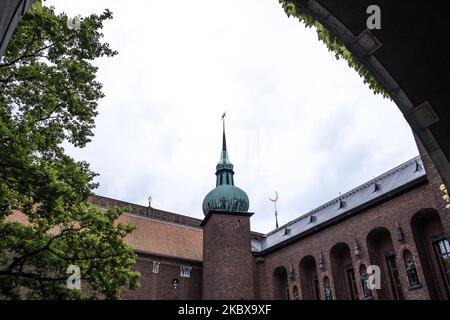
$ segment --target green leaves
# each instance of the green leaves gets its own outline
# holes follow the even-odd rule
[[[114,56],[117,52],[110,49],[108,44],[101,42],[103,22],[113,16],[107,9],[102,15],[91,15],[83,19],[79,29],[68,28],[66,14],[55,15],[53,8],[34,6],[17,27],[0,67],[0,299],[16,299],[20,298],[41,299],[118,298],[122,286],[136,288],[139,274],[130,270],[135,261],[134,251],[123,242],[123,238],[133,230],[133,226],[114,223],[123,211],[117,210],[102,210],[90,204],[88,197],[97,185],[93,180],[96,175],[85,162],[78,162],[65,154],[61,145],[65,140],[79,147],[85,146],[92,136],[98,100],[104,96],[101,90],[102,85],[96,81],[97,68],[91,64],[94,59],[104,56]],[[71,263],[80,267],[83,290],[69,290],[65,284],[69,275],[65,272]],[[12,222],[20,217],[22,222]],[[19,210],[24,215],[16,215]]]
[[[334,35],[318,21],[316,20],[310,15],[302,11],[300,7],[288,0],[279,0],[279,2],[286,13],[288,17],[292,16],[296,17],[300,21],[304,23],[307,28],[315,27],[318,37],[318,39],[326,45],[329,51],[333,53],[336,59],[345,59],[350,67],[356,70],[363,80],[375,94],[380,94],[385,98],[391,98],[387,92],[379,83],[375,78],[351,53],[345,46],[345,45],[338,41]]]

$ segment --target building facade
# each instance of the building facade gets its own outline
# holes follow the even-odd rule
[[[354,300],[382,299],[389,300],[418,299],[450,299],[450,210],[446,209],[439,190],[442,181],[424,149],[418,141],[419,156],[336,198],[267,234],[250,231],[249,200],[244,191],[234,186],[233,167],[228,158],[224,130],[221,157],[216,169],[216,187],[204,198],[203,209],[205,216],[203,220],[98,196],[92,196],[92,202],[101,207],[126,206],[131,209],[119,220],[136,224],[138,228],[125,239],[137,252],[136,270],[141,272],[141,287],[136,290],[124,290],[122,297],[126,299],[253,299]]]

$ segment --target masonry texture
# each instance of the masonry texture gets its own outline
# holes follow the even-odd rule
[[[253,261],[250,243],[251,239],[250,228],[250,218],[248,214],[231,214],[216,212],[210,212],[209,217],[205,218],[203,230],[203,289],[203,298],[208,300],[215,299],[230,299],[234,300],[247,299],[254,299],[254,292]]]

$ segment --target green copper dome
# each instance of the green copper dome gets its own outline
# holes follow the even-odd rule
[[[241,189],[232,185],[220,185],[208,193],[205,198],[203,202],[203,211],[205,215],[211,210],[218,210],[230,212],[247,212],[249,208],[249,199],[246,193]]]
[[[247,212],[249,208],[249,199],[246,193],[241,189],[234,186],[234,177],[233,164],[229,161],[226,146],[225,127],[223,122],[223,143],[220,160],[216,167],[216,188],[209,192],[206,196],[203,202],[202,208],[205,215],[211,210],[217,210],[231,212]]]

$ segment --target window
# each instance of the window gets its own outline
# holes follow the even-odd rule
[[[229,185],[230,184],[229,179],[229,174],[226,174],[226,184]]]
[[[373,192],[378,192],[376,191],[380,190],[380,185],[379,184],[375,182],[374,185]]]
[[[403,296],[399,274],[396,262],[396,256],[394,252],[395,251],[389,251],[385,253],[386,257],[386,261],[389,273],[389,275],[393,296],[395,300],[403,300]]]
[[[358,295],[356,282],[354,270],[352,265],[349,265],[346,270],[347,272],[347,278],[349,289],[350,296],[351,300],[358,300]]]

